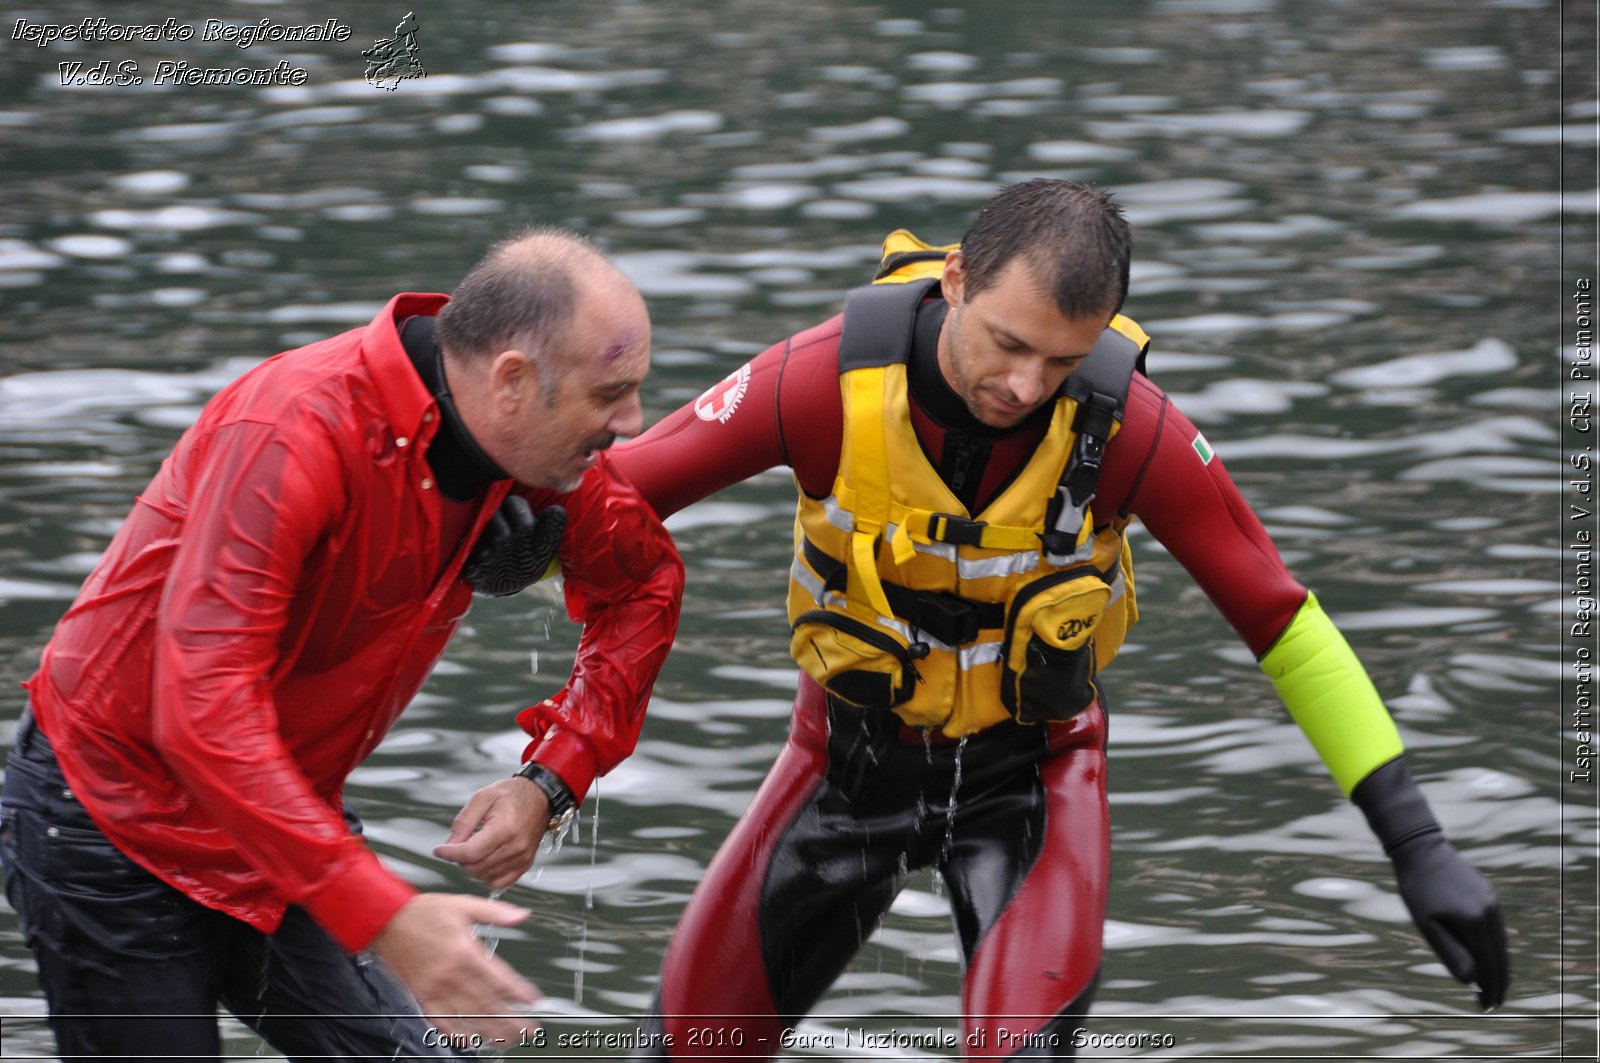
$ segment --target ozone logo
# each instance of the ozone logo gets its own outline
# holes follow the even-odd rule
[[[1062,622],[1059,626],[1056,635],[1057,642],[1066,644],[1091,631],[1096,627],[1100,617],[1096,616],[1085,619],[1069,619]]]
[[[748,388],[751,371],[747,363],[704,392],[695,402],[694,407],[697,416],[704,421],[726,423],[736,411]]]

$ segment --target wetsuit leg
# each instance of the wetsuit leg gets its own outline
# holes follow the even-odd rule
[[[1105,788],[1104,715],[1097,705],[1070,722],[1049,728],[1049,752],[1024,790],[999,800],[980,798],[971,802],[972,817],[960,819],[946,870],[967,963],[963,982],[964,1044],[981,1046],[968,1054],[1066,1059],[1074,1056],[1072,1031],[1087,1013],[1100,963],[1109,871],[1109,820]]]
[[[23,719],[6,769],[0,829],[0,857],[6,872],[5,890],[37,962],[41,986],[50,1010],[50,1024],[63,1058],[216,1058],[221,1054],[216,1009],[228,917],[195,903],[124,856],[99,830],[70,793],[45,736],[33,725],[30,714]]]
[[[840,974],[884,915],[900,885],[900,866],[890,846],[869,845],[860,824],[849,815],[849,797],[829,779],[826,711],[820,689],[802,677],[789,740],[751,806],[716,855],[691,900],[667,950],[655,1016],[646,1031],[671,1042],[652,1044],[653,1055],[684,1059],[726,1056],[762,1057],[777,1054],[784,1029],[793,1025]]]

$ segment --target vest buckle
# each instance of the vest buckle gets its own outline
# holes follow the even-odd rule
[[[926,633],[948,646],[960,646],[975,641],[981,629],[980,612],[976,603],[952,594],[941,592],[914,592],[914,606],[902,616],[918,630]]]
[[[928,529],[929,539],[960,546],[981,546],[982,533],[987,526],[985,522],[977,521],[947,513],[935,513],[929,518]]]

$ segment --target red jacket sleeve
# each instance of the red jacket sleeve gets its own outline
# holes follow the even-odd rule
[[[159,608],[152,697],[152,734],[161,754],[198,803],[226,829],[240,852],[286,897],[301,905],[348,950],[362,949],[416,891],[382,867],[373,853],[349,831],[336,809],[319,797],[280,740],[272,679],[290,603],[296,593],[305,557],[333,518],[332,508],[343,495],[332,445],[322,454],[308,437],[293,442],[276,426],[245,421],[227,425],[193,445],[210,447],[216,458],[198,464],[207,472],[185,492],[191,501],[182,544],[178,547]]]
[[[583,629],[571,678],[559,694],[519,713],[518,724],[534,738],[524,754],[558,773],[580,802],[596,778],[619,764],[636,746],[649,694],[671,647],[678,622],[684,578],[682,563],[661,521],[604,454],[575,491],[559,499],[569,516],[560,554],[568,613]]]
[[[1290,575],[1266,532],[1223,465],[1196,428],[1152,381],[1136,375],[1130,387],[1128,406],[1121,429],[1107,447],[1102,497],[1119,511],[1134,514],[1196,581],[1253,652],[1260,657],[1284,630],[1306,599],[1306,589]]]

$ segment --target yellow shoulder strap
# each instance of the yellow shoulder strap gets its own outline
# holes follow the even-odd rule
[[[849,450],[849,472],[841,466],[840,481],[853,487],[854,497],[849,503],[855,519],[851,539],[851,558],[847,570],[846,596],[853,602],[866,602],[882,616],[894,615],[877,573],[876,553],[877,541],[889,523],[890,491],[884,393],[888,374],[883,367],[856,369],[844,374],[841,383]]]

